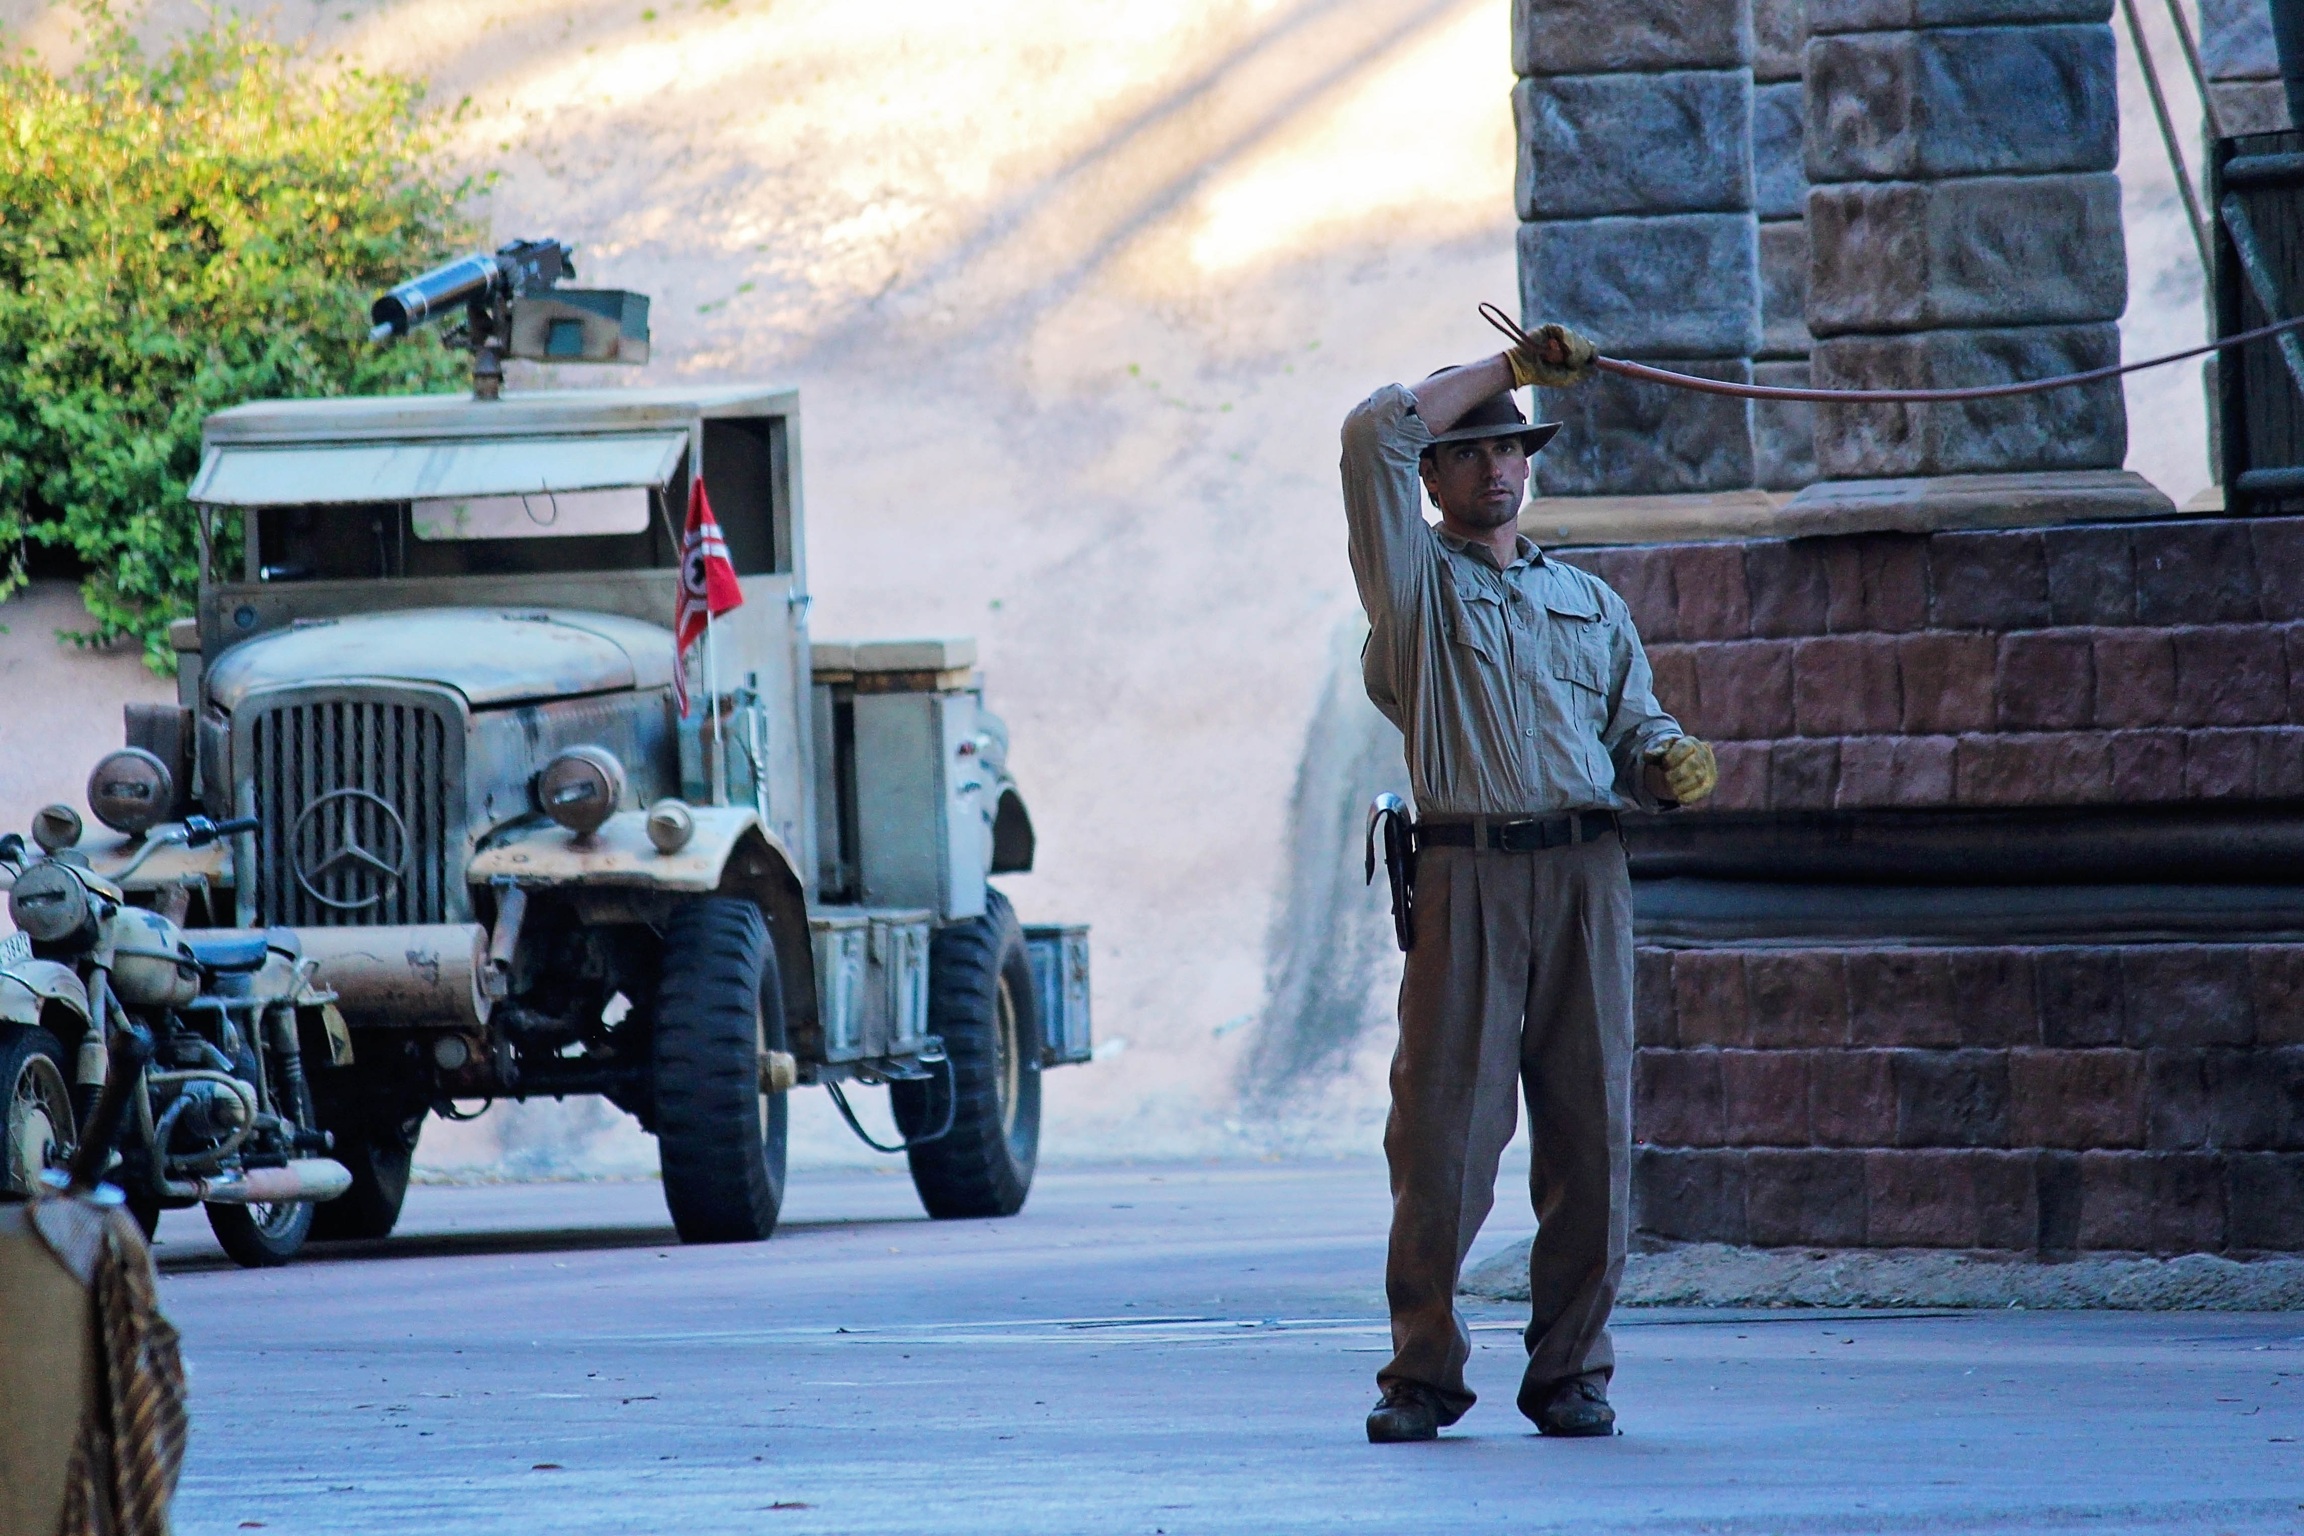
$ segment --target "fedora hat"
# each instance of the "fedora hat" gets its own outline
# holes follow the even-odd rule
[[[1491,396],[1475,405],[1446,432],[1434,434],[1434,445],[1516,435],[1522,439],[1524,451],[1531,456],[1540,451],[1561,428],[1558,422],[1529,423],[1514,401],[1509,390]],[[1431,377],[1454,370],[1443,369]]]

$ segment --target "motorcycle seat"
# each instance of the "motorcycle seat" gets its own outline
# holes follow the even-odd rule
[[[266,962],[268,951],[266,935],[261,931],[237,930],[215,930],[207,932],[193,930],[186,932],[186,939],[195,959],[204,971],[215,973],[253,972],[261,969]]]

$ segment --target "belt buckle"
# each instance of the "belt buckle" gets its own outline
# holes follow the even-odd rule
[[[1546,828],[1542,819],[1525,819],[1501,824],[1496,829],[1496,844],[1499,850],[1508,853],[1522,853],[1540,851],[1548,846],[1545,836]]]

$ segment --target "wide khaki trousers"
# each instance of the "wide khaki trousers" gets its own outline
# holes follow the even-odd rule
[[[1463,1376],[1471,1342],[1454,1300],[1462,1266],[1491,1204],[1500,1155],[1516,1130],[1516,1096],[1525,1093],[1531,1124],[1531,1200],[1540,1224],[1530,1255],[1531,1319],[1524,1336],[1529,1357],[1517,1402],[1531,1418],[1567,1378],[1609,1378],[1615,1361],[1606,1325],[1620,1283],[1628,1230],[1633,953],[1629,880],[1622,843],[1613,836],[1528,854],[1440,846],[1420,853],[1415,900],[1415,943],[1405,962],[1385,1143],[1394,1202],[1386,1280],[1395,1354],[1377,1375],[1381,1389],[1413,1382],[1437,1392],[1450,1423],[1476,1401]]]

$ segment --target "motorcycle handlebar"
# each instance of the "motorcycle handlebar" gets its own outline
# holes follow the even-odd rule
[[[259,818],[252,816],[217,822],[201,815],[186,817],[184,846],[195,848],[202,847],[220,838],[259,830],[261,823]]]

